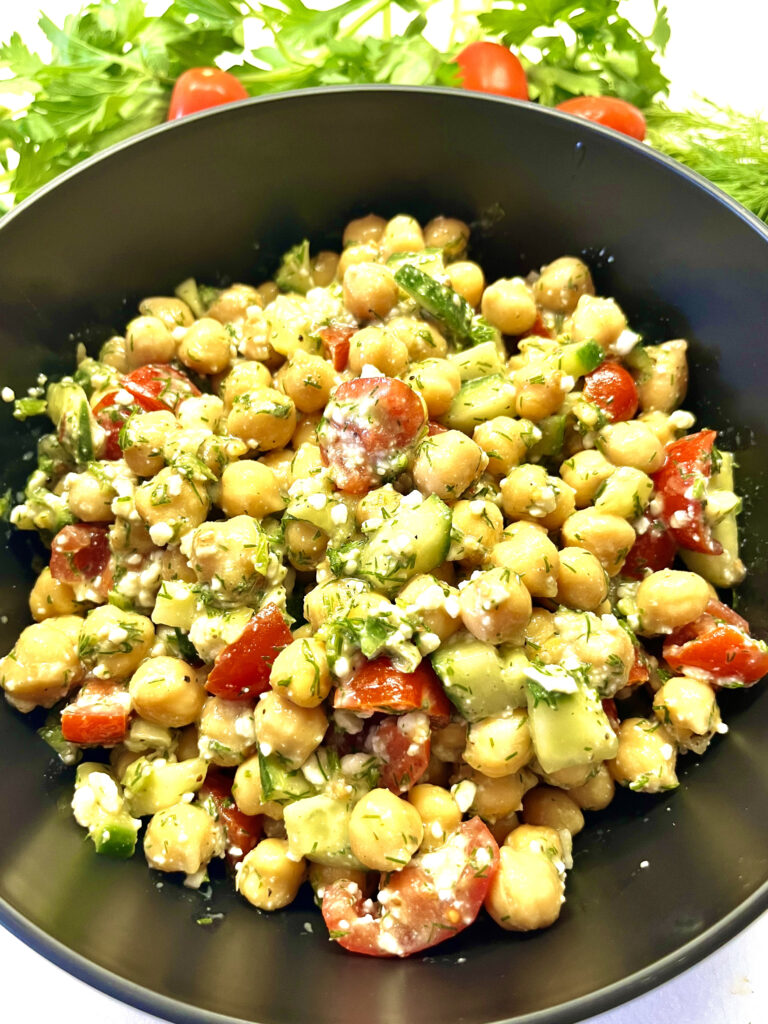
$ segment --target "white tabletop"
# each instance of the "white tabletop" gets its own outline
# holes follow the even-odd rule
[[[676,107],[686,104],[694,92],[749,112],[768,106],[768,94],[764,82],[764,41],[768,33],[768,6],[752,0],[730,0],[725,7],[714,0],[668,0],[673,34],[664,67],[673,84],[671,98]],[[755,1024],[764,1021],[768,1004],[768,914],[764,916],[719,951],[674,980],[620,1008],[593,1018],[590,1024]],[[34,953],[9,933],[0,928],[0,958],[2,983],[3,1021],[54,1021],[58,1024],[80,1024],[84,1021],[103,1021],[109,1024],[154,1024],[158,1019],[122,1004],[80,982]],[[36,3],[0,4],[0,40],[16,29],[27,39],[33,38]],[[628,0],[621,10],[641,28],[650,27],[652,8],[651,0]],[[81,6],[78,0],[41,0],[41,5],[54,20]],[[739,43],[730,48],[726,45],[729,37]],[[324,7],[322,0],[315,0],[312,6]]]

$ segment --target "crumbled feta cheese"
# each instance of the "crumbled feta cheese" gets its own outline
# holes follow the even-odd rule
[[[155,546],[163,546],[167,544],[173,539],[174,533],[173,527],[167,523],[161,522],[152,525],[149,529],[150,538]]]
[[[4,386],[0,392],[0,398],[2,398],[2,401],[6,403],[11,403],[15,401],[16,396],[14,390],[7,386]]]

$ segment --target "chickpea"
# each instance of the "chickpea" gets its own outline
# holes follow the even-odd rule
[[[650,374],[638,380],[638,394],[641,411],[655,410],[670,413],[682,403],[686,393],[688,381],[687,342],[681,338],[655,346],[646,346],[645,351],[652,363]]]
[[[100,349],[99,356],[99,361],[113,368],[122,374],[128,373],[131,368],[128,361],[126,349],[126,338],[119,336],[113,336],[103,343]]]
[[[505,531],[500,543],[496,544],[489,552],[489,562],[493,566],[510,570],[518,575],[528,590],[532,597],[553,598],[557,591],[557,578],[560,567],[560,560],[556,546],[550,541],[544,529],[528,521],[519,521]]]
[[[485,280],[483,272],[479,265],[471,261],[458,261],[449,264],[446,269],[446,273],[450,286],[464,298],[473,308],[477,308],[481,301],[485,286]]]
[[[358,503],[356,511],[356,519],[359,526],[364,527],[368,522],[372,527],[380,525],[384,518],[393,514],[399,506],[402,499],[400,495],[391,484],[387,484],[382,487],[373,489],[363,496]]]
[[[201,870],[220,849],[223,843],[220,829],[209,815],[201,806],[180,802],[153,815],[148,823],[144,841],[144,851],[148,865],[155,869],[167,872],[181,871],[192,876]]]
[[[150,619],[138,613],[122,610],[112,605],[104,605],[93,609],[82,623],[78,645],[81,660],[100,679],[125,679],[132,675],[144,659],[148,656],[155,639],[154,627]]]
[[[184,399],[177,408],[176,415],[178,426],[185,430],[202,430],[218,432],[222,422],[224,413],[224,404],[218,396],[210,394],[202,394]]]
[[[379,242],[381,257],[385,262],[392,254],[403,252],[417,252],[425,249],[425,241],[421,227],[413,217],[406,215],[398,215],[387,222]]]
[[[331,251],[323,250],[316,254],[312,261],[311,268],[311,276],[313,287],[328,287],[335,279],[339,261],[339,254]]]
[[[417,361],[433,359],[443,360],[447,353],[447,342],[444,336],[430,323],[410,317],[394,317],[387,322],[385,330],[387,336],[394,338],[403,343],[406,347],[409,361]]]
[[[552,862],[565,862],[570,856],[571,849],[570,834],[564,830],[558,830],[548,826],[525,824],[521,824],[509,832],[503,844],[514,850],[523,850],[545,855]]]
[[[653,493],[653,480],[639,469],[623,466],[615,470],[595,497],[594,506],[598,511],[628,519],[634,519],[641,515],[649,502]]]
[[[262,910],[271,911],[283,908],[293,902],[306,875],[306,864],[303,858],[297,861],[290,858],[287,839],[268,838],[260,841],[243,859],[236,881],[236,888],[252,905]]]
[[[610,298],[602,298],[589,294],[582,294],[572,314],[569,333],[574,342],[593,340],[605,350],[614,344],[627,326],[626,317],[616,302]]]
[[[504,818],[488,823],[488,828],[499,846],[503,844],[511,832],[519,826],[518,814],[512,814]]]
[[[583,294],[594,295],[594,285],[588,267],[578,258],[566,256],[557,259],[543,268],[540,276],[533,286],[535,301],[547,310],[558,313],[571,313]]]
[[[616,758],[607,764],[614,781],[635,791],[654,793],[677,787],[678,783],[675,771],[676,759],[676,749],[672,735],[657,721],[649,721],[639,718],[627,718],[621,724],[618,737],[618,750]]]
[[[218,321],[208,316],[196,321],[186,332],[179,345],[179,358],[184,365],[201,374],[218,374],[229,368],[232,358],[232,345],[230,336],[225,327]]]
[[[179,547],[168,547],[161,550],[157,558],[160,569],[160,579],[167,581],[182,581],[192,583],[197,582],[197,575],[190,566],[185,555],[181,551]]]
[[[384,329],[377,327],[368,327],[358,331],[351,337],[349,355],[349,369],[355,374],[359,375],[365,365],[373,366],[387,376],[396,376],[404,371],[408,364],[408,349],[402,341],[388,334]]]
[[[491,778],[499,778],[515,773],[528,764],[534,755],[527,713],[524,709],[515,709],[508,713],[483,719],[470,725],[463,759],[474,769]]]
[[[102,523],[114,520],[115,516],[111,509],[113,499],[117,496],[115,491],[107,479],[98,470],[98,465],[96,471],[88,470],[75,476],[70,483],[68,494],[68,503],[71,511],[76,517],[84,522],[97,522]]]
[[[188,327],[194,322],[194,316],[188,304],[181,299],[171,296],[152,296],[142,300],[139,305],[139,312],[143,315],[160,319],[170,332],[177,326]]]
[[[286,446],[292,437],[296,424],[296,410],[292,400],[275,389],[269,388],[261,388],[252,390],[236,397],[227,419],[227,432],[244,440],[248,447],[262,452]]]
[[[427,494],[435,494],[444,500],[456,500],[485,469],[488,457],[475,442],[459,431],[450,430],[426,439],[418,446],[412,472],[416,488]]]
[[[323,409],[329,400],[331,390],[336,380],[336,375],[332,365],[323,357],[306,353],[298,349],[290,359],[284,371],[283,386],[288,397],[292,399],[297,409],[303,413],[312,413]]]
[[[697,749],[697,741],[704,737],[707,742],[721,720],[714,691],[708,683],[691,677],[672,677],[666,681],[656,694],[653,703],[654,714],[667,726],[680,747]]]
[[[635,420],[606,425],[597,435],[597,446],[605,457],[616,466],[630,466],[649,474],[656,472],[662,466],[665,456],[664,448],[656,435],[642,422]]]
[[[501,477],[524,461],[534,438],[534,425],[530,420],[513,418],[508,416],[498,416],[478,425],[473,431],[473,439],[486,453],[489,459],[488,472],[497,477]]]
[[[211,695],[204,703],[199,721],[199,751],[201,756],[219,766],[232,767],[241,764],[254,750],[256,739],[254,720],[254,713],[250,706],[242,701],[228,700]]]
[[[360,321],[385,317],[396,304],[398,300],[398,289],[391,270],[381,264],[371,262],[355,264],[345,270],[343,278],[343,292],[345,307]]]
[[[564,392],[562,387],[563,375],[559,369],[551,369],[542,361],[528,362],[511,375],[516,388],[514,403],[514,410],[518,416],[537,422],[557,412],[563,404]]]
[[[137,513],[149,528],[151,538],[158,546],[178,538],[183,528],[197,526],[205,520],[210,504],[210,499],[203,481],[194,482],[167,466],[136,490],[134,500]]]
[[[591,504],[597,492],[617,469],[597,449],[588,449],[577,453],[562,463],[559,470],[560,478],[573,489],[576,507],[580,509]]]
[[[373,214],[369,214],[363,217],[350,221],[345,228],[342,240],[344,248],[351,245],[369,243],[378,243],[387,225],[386,219]]]
[[[550,786],[569,791],[587,782],[595,771],[595,765],[591,762],[561,768],[552,772],[544,772],[539,765],[536,770],[541,780]]]
[[[468,780],[476,787],[470,811],[491,822],[505,818],[521,809],[525,793],[537,784],[538,778],[526,767],[514,773],[503,777],[491,778],[477,771],[472,771]]]
[[[315,587],[306,594],[304,602],[304,614],[313,631],[317,632],[326,620],[331,617],[335,617],[341,610],[349,606],[354,599],[361,594],[370,592],[370,588],[362,580],[338,579],[331,579]]]
[[[125,350],[127,365],[131,370],[152,362],[166,363],[175,357],[178,344],[162,320],[153,316],[139,316],[128,323],[126,330]]]
[[[249,307],[256,306],[262,307],[264,303],[261,293],[255,288],[246,284],[236,283],[220,292],[207,309],[206,316],[214,319],[223,324],[233,323],[245,319]]]
[[[53,577],[49,567],[45,567],[38,577],[29,595],[29,605],[31,614],[36,623],[59,616],[71,616],[79,611],[80,606],[70,585]]]
[[[368,895],[371,889],[372,874],[367,871],[340,866],[333,866],[321,864],[314,862],[308,862],[308,880],[317,900],[322,901],[325,889],[337,881],[345,881],[357,886],[364,895]]]
[[[678,438],[690,427],[695,423],[695,417],[690,413],[680,409],[670,414],[657,410],[652,410],[643,413],[637,417],[639,421],[645,424],[657,437],[661,443],[665,446]]]
[[[229,413],[237,397],[255,390],[259,391],[265,388],[269,388],[272,383],[272,376],[264,364],[255,360],[245,360],[236,363],[224,379],[221,388],[221,394],[224,405],[224,411]]]
[[[521,641],[524,628],[531,616],[532,606],[530,593],[519,578],[508,569],[496,568],[484,572],[470,581],[460,593],[459,599],[464,626],[478,639],[491,643]]]
[[[225,468],[221,478],[218,503],[225,515],[229,517],[244,515],[258,519],[282,511],[286,506],[276,474],[268,467],[257,461],[246,460],[232,463]]]
[[[267,467],[274,475],[280,491],[287,491],[293,481],[291,475],[291,466],[295,455],[292,451],[285,449],[269,451],[257,460],[257,464]]]
[[[83,671],[78,655],[78,640],[83,620],[75,615],[60,615],[26,627],[20,635],[13,649],[0,663],[0,684],[7,696],[20,710],[29,711],[36,705],[50,707],[67,694],[82,679]]]
[[[596,611],[607,597],[609,587],[608,578],[599,559],[589,551],[580,547],[563,547],[559,553],[559,566],[557,571],[556,590],[557,603],[581,611]]]
[[[485,559],[489,550],[501,540],[503,532],[503,519],[501,511],[492,501],[475,500],[459,500],[452,508],[451,547],[447,557],[452,560],[460,560],[465,566],[479,566]]]
[[[584,825],[584,817],[577,803],[563,790],[546,786],[537,786],[525,795],[523,802],[523,821],[527,824],[546,826],[559,830],[563,829],[574,835],[581,831]]]
[[[420,362],[411,363],[404,381],[423,398],[430,418],[437,419],[447,413],[453,400],[460,390],[461,380],[458,368],[447,359],[427,359]]]
[[[484,317],[504,334],[511,335],[520,335],[531,329],[537,318],[537,309],[532,290],[521,277],[506,279],[500,279],[487,287],[482,295],[481,310]]]
[[[238,765],[232,786],[232,795],[238,809],[244,813],[250,815],[263,814],[270,819],[278,821],[283,819],[283,810],[282,805],[274,801],[264,801],[261,785],[261,779],[259,755],[254,754]]]
[[[468,731],[467,723],[460,722],[453,722],[441,728],[433,730],[431,736],[431,753],[442,762],[452,764],[460,762],[466,743]]]
[[[427,247],[442,249],[447,260],[455,260],[465,253],[470,234],[470,227],[460,219],[438,216],[429,221],[424,229],[424,242]]]
[[[270,673],[270,686],[293,703],[303,708],[314,708],[321,704],[329,694],[331,687],[331,679],[325,644],[322,640],[312,637],[295,640],[281,651],[273,663]]]
[[[266,281],[257,286],[256,290],[261,300],[262,308],[265,308],[279,296],[280,290],[274,281]]]
[[[267,747],[279,754],[293,767],[299,767],[320,744],[329,724],[323,709],[315,705],[299,706],[282,694],[274,690],[261,696],[255,712],[255,723],[258,740],[263,753]]]
[[[353,809],[349,823],[350,846],[355,857],[365,866],[375,870],[386,871],[398,870],[410,861],[424,839],[424,827],[417,807],[399,798],[387,789],[375,788],[363,796]]]
[[[596,772],[581,786],[570,788],[569,794],[582,810],[598,811],[608,806],[613,799],[615,792],[615,783],[605,763],[599,765]]]
[[[179,728],[195,722],[199,717],[207,694],[194,669],[179,658],[161,656],[149,658],[140,665],[130,679],[129,690],[134,710],[147,721],[170,728]]]
[[[439,581],[432,575],[421,574],[412,578],[398,595],[397,604],[403,608],[408,616],[416,620],[423,631],[434,634],[443,642],[456,632],[460,625],[458,598],[459,592],[452,587]]]
[[[342,282],[347,269],[352,266],[364,263],[373,263],[378,259],[379,253],[379,248],[376,243],[366,242],[367,243],[352,244],[345,248],[341,254],[337,268],[337,279]]]
[[[574,512],[563,524],[561,534],[564,546],[584,548],[596,557],[610,577],[615,576],[621,569],[628,553],[635,541],[635,531],[625,520],[617,516],[604,514],[589,508]]]
[[[148,554],[153,552],[155,548],[146,526],[141,522],[117,517],[108,532],[109,544],[111,550],[116,554],[123,553],[130,553]]]
[[[543,466],[528,463],[512,468],[505,479],[501,480],[502,508],[506,515],[513,519],[521,519],[538,524],[548,530],[558,528],[574,510],[574,498],[572,489],[556,477],[549,476]]]
[[[668,633],[699,618],[710,600],[709,586],[701,576],[693,572],[664,569],[652,573],[640,582],[636,597],[640,625],[638,630],[642,635],[650,636]]]
[[[429,850],[441,845],[451,833],[457,829],[461,821],[462,815],[451,793],[441,786],[429,784],[420,784],[411,788],[407,796],[408,801],[416,808],[423,823],[423,839],[421,845],[421,850]]]
[[[292,566],[299,571],[315,570],[324,557],[328,544],[329,538],[327,533],[310,523],[298,520],[286,522],[284,535],[286,546],[286,554]]]
[[[564,883],[550,859],[545,855],[527,850],[520,850],[504,844],[500,850],[499,867],[492,880],[485,902],[485,907],[494,919],[502,928],[512,931],[527,931],[551,926],[558,917],[564,898]]]
[[[153,411],[131,415],[123,429],[123,456],[128,467],[138,476],[151,477],[158,473],[164,465],[163,448],[169,437],[178,431],[177,419],[171,411]]]
[[[195,529],[190,545],[189,562],[200,581],[208,583],[224,598],[230,597],[244,600],[263,584],[268,550],[267,540],[257,522],[247,515],[241,515],[219,522],[206,522]]]

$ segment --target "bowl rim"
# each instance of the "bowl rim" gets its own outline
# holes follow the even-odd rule
[[[699,188],[749,226],[768,243],[768,225],[701,174],[644,143],[599,124],[538,103],[443,86],[417,86],[368,83],[306,88],[258,96],[198,112],[142,131],[90,157],[52,179],[0,218],[0,231],[7,228],[19,215],[79,174],[85,173],[103,161],[112,159],[128,147],[140,145],[161,134],[177,130],[202,119],[226,115],[230,110],[297,99],[322,99],[329,94],[415,93],[457,97],[474,102],[509,105],[531,112],[531,116],[550,117],[579,127],[587,136],[597,133],[612,140],[612,145],[623,146]],[[768,878],[766,882],[711,927],[661,959],[617,981],[559,1005],[510,1018],[499,1018],[486,1024],[572,1024],[624,1004],[679,975],[720,948],[768,909]],[[156,992],[94,962],[55,939],[0,896],[0,924],[23,943],[66,972],[111,997],[166,1020],[197,1024],[247,1024],[243,1019],[221,1014]]]

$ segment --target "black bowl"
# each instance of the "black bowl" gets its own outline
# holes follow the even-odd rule
[[[473,251],[490,276],[523,272],[564,253],[585,253],[594,268],[598,293],[615,296],[651,342],[685,335],[692,341],[691,400],[702,423],[723,430],[723,446],[738,451],[740,488],[746,496],[742,527],[749,573],[738,606],[764,636],[768,508],[760,493],[765,481],[768,293],[768,234],[763,225],[696,176],[634,142],[536,106],[444,90],[373,88],[303,93],[247,102],[145,134],[67,175],[3,220],[0,230],[0,334],[6,383],[21,393],[38,374],[71,368],[74,340],[97,342],[133,315],[137,296],[166,292],[184,277],[260,280],[274,269],[277,254],[301,237],[336,246],[345,221],[365,211],[456,214],[473,223]],[[175,1020],[315,1021],[319,1024],[430,1024],[449,1021],[572,1021],[628,999],[707,955],[768,905],[768,761],[763,746],[768,727],[768,698],[754,691],[725,696],[730,735],[717,739],[704,759],[685,758],[679,791],[655,799],[627,794],[579,835],[564,913],[555,928],[528,936],[505,935],[486,922],[424,956],[403,963],[351,957],[327,940],[321,920],[307,901],[273,917],[256,913],[221,883],[208,898],[150,874],[139,855],[126,865],[96,857],[65,809],[71,781],[33,734],[29,720],[4,705],[0,710],[0,919],[23,940],[72,973],[130,1003]],[[32,549],[18,536],[3,546],[1,580],[4,651],[25,624]],[[29,430],[5,414],[0,445],[8,480],[16,488],[28,467]],[[225,914],[206,927],[195,922],[212,912]]]

